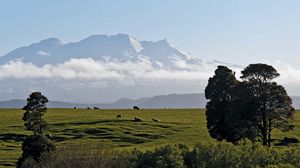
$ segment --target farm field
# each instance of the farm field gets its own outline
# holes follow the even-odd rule
[[[203,141],[208,142],[215,142],[210,137],[206,128],[205,110],[201,109],[158,109],[136,110],[123,109],[123,110],[116,109],[108,110],[67,109],[49,109],[45,116],[46,121],[51,125],[47,133],[52,135],[52,138],[58,147],[74,146],[82,145],[95,146],[105,144],[121,150],[125,149],[129,150],[135,148],[139,150],[149,150],[162,145],[180,143],[184,143],[188,145],[193,145]],[[22,118],[23,111],[19,109],[0,109],[0,168],[6,165],[13,167],[16,161],[21,154],[21,147],[22,139],[27,135],[31,133],[24,130]],[[286,133],[275,130],[273,134],[273,145],[278,143],[285,137],[292,137],[300,139],[300,111],[296,111],[293,123],[296,126],[294,130]],[[133,117],[138,117],[143,118],[144,122],[133,122]],[[160,122],[153,122],[151,118],[158,118]],[[115,118],[121,113],[121,118]]]

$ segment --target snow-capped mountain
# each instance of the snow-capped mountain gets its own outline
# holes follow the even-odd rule
[[[50,38],[28,46],[16,49],[0,58],[0,64],[4,64],[14,60],[21,60],[26,63],[32,63],[36,65],[40,65],[61,63],[69,60],[73,58],[91,58],[97,60],[106,60],[115,59],[120,61],[139,59],[139,57],[145,57],[154,63],[160,65],[165,64],[170,65],[172,61],[180,59],[189,60],[189,57],[177,49],[171,46],[167,40],[162,40],[154,42],[150,41],[140,41],[133,37],[127,34],[119,34],[115,35],[93,35],[78,42],[64,43],[60,40],[56,38]],[[202,61],[199,59],[194,59],[197,61]]]

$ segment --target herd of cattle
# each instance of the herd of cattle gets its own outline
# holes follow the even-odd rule
[[[133,122],[143,122],[144,120],[142,118],[138,117],[134,117]],[[99,107],[95,107],[91,108],[92,107],[88,107],[85,109],[91,110],[92,109],[96,110],[101,109]],[[139,110],[141,109],[137,106],[133,106],[133,109],[135,110]],[[152,118],[152,121],[157,122],[159,122],[159,119],[155,118]],[[119,119],[123,117],[121,116],[123,115],[119,114],[115,117]],[[74,109],[79,109],[76,107],[74,107]]]
[[[85,109],[92,110],[90,109],[95,109],[96,110],[101,108],[97,107],[88,107]],[[133,109],[135,110],[139,110],[141,109],[137,106],[133,106]],[[78,109],[78,107],[74,107],[74,109]]]

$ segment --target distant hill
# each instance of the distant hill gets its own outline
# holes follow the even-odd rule
[[[50,101],[47,105],[48,108],[72,108],[76,106],[81,107],[85,107],[89,106],[87,104],[73,103],[57,101]],[[1,101],[0,104],[0,108],[21,108],[25,106],[26,102],[25,100],[17,99],[11,99],[13,100]]]
[[[136,105],[142,108],[204,108],[207,101],[205,98],[204,94],[170,94],[168,95],[162,95],[137,99],[132,99],[124,98],[111,103],[88,104],[80,103],[73,103],[57,101],[50,101],[47,106],[50,108],[70,108],[77,107],[82,108],[93,107],[97,107],[105,109],[114,109],[131,108]],[[25,100],[15,99],[14,100],[2,101],[0,103],[0,108],[21,108],[26,104]],[[296,109],[300,109],[300,96],[292,96],[293,101],[293,105]]]
[[[104,108],[130,108],[135,105],[139,106],[141,108],[204,108],[206,103],[205,99],[204,94],[170,94],[168,95],[161,95],[157,96],[138,99],[134,100],[130,99],[121,99],[115,102],[108,104],[100,104],[98,105]]]

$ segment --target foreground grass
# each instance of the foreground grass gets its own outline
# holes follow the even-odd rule
[[[141,110],[100,110],[70,109],[49,109],[45,117],[51,126],[48,133],[52,135],[56,145],[60,147],[79,145],[84,145],[95,146],[98,144],[106,144],[118,149],[129,149],[136,148],[143,151],[152,149],[156,147],[168,144],[183,143],[190,145],[194,145],[201,142],[211,142],[215,141],[209,135],[206,128],[205,114],[204,110],[198,109],[174,109],[170,110],[166,109],[155,110],[157,109]],[[23,111],[16,109],[0,109],[0,166],[9,165],[13,166],[17,159],[21,153],[21,148],[22,138],[31,133],[24,130],[22,118]],[[274,140],[273,144],[279,143],[284,137],[294,137],[300,139],[300,115],[296,111],[294,123],[296,127],[295,130],[285,133],[274,130]],[[133,117],[140,117],[144,119],[144,122],[132,122]],[[160,119],[160,123],[153,122],[152,118]],[[122,118],[117,120],[116,116],[122,113]]]

